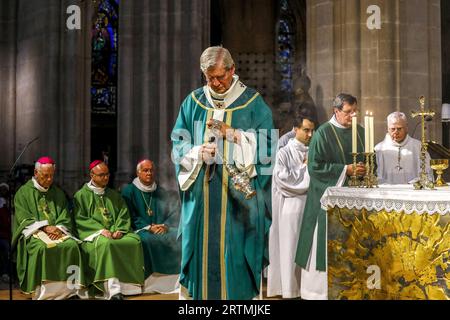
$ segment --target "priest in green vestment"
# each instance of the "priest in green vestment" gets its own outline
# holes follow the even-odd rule
[[[178,196],[174,199],[169,192],[155,182],[156,170],[153,160],[143,159],[137,165],[136,172],[137,176],[132,182],[123,188],[122,195],[128,206],[131,217],[132,226],[141,239],[144,254],[145,276],[144,293],[169,293],[178,292],[179,285],[178,281],[181,261],[181,242],[177,238],[177,234],[180,215],[180,206]]]
[[[144,263],[140,237],[132,232],[130,217],[126,203],[118,192],[107,187],[109,180],[109,170],[107,165],[99,160],[94,160],[89,167],[91,180],[82,187],[74,196],[74,215],[79,237],[83,242],[81,247],[87,261],[86,274],[87,280],[90,285],[89,295],[102,299],[122,300],[124,295],[132,295],[141,294],[144,281]]]
[[[53,184],[55,169],[55,163],[50,157],[41,157],[35,164],[34,176],[18,190],[14,198],[15,209],[12,244],[17,246],[17,271],[21,290],[28,294],[32,294],[33,299],[41,300],[48,299],[64,299],[78,294],[83,295],[84,281],[82,257],[76,238],[72,236],[72,221],[68,211],[67,199],[63,191]]]
[[[254,299],[260,292],[262,270],[268,264],[268,233],[271,221],[270,214],[271,203],[272,135],[273,124],[271,111],[258,92],[246,86],[235,73],[235,64],[228,50],[222,47],[210,47],[203,52],[200,58],[200,67],[205,77],[207,84],[191,93],[182,104],[171,137],[173,143],[172,158],[175,163],[177,177],[180,189],[182,207],[181,212],[180,232],[182,239],[182,255],[180,281],[182,298],[205,299]],[[256,195],[249,199],[236,189],[228,171],[223,164],[223,158],[241,173],[245,172],[250,178],[250,186],[256,191]]]
[[[341,93],[335,98],[333,104],[333,116],[330,121],[321,125],[316,132],[312,139],[309,147],[308,162],[308,170],[310,177],[309,189],[302,220],[296,255],[296,263],[303,268],[301,275],[301,298],[308,300],[324,300],[328,298],[326,247],[327,237],[327,215],[325,210],[321,209],[320,200],[327,187],[347,185],[349,177],[353,174],[352,141],[352,117],[357,115],[357,99],[349,94]],[[357,130],[357,152],[364,152],[364,129],[358,125]],[[365,171],[362,155],[359,155],[356,170],[358,176],[364,175]]]

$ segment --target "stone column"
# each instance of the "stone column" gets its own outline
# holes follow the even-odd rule
[[[169,188],[176,189],[175,170],[170,156],[171,150],[170,134],[175,122],[181,103],[190,92],[202,85],[201,73],[199,67],[199,58],[202,52],[209,44],[209,1],[201,0],[186,1],[170,0],[153,0],[149,1],[122,1],[120,9],[119,53],[118,108],[118,171],[116,177],[117,185],[128,183],[135,174],[136,163],[140,158],[149,157],[156,162],[160,182]]]
[[[0,110],[7,120],[7,128],[0,133],[7,136],[5,152],[1,161],[2,169],[9,167],[18,154],[22,151],[27,142],[34,138],[39,137],[24,153],[20,163],[32,164],[40,156],[45,154],[54,158],[57,163],[56,182],[60,183],[70,195],[81,185],[86,162],[89,160],[89,115],[90,105],[89,101],[90,65],[90,24],[89,11],[90,1],[65,1],[42,0],[31,1],[19,0],[17,1],[6,1],[6,10],[1,12],[9,12],[8,19],[10,23],[5,30],[10,30],[7,45],[9,72],[5,82],[7,87],[7,105]],[[83,25],[81,30],[68,31],[66,27],[67,7],[75,3],[81,7]]]
[[[376,117],[375,126],[376,141],[381,141],[386,132],[386,116],[393,111],[399,110],[410,116],[410,111],[418,108],[418,97],[422,95],[426,96],[428,106],[440,113],[441,96],[440,5],[440,0],[338,0],[334,1],[324,0],[307,0],[307,63],[312,82],[311,94],[317,104],[321,121],[326,121],[332,114],[331,101],[338,92],[348,92],[358,97],[362,117],[367,110],[373,111]],[[367,25],[367,20],[371,14],[366,11],[370,5],[377,5],[381,10],[381,29],[370,30]],[[431,139],[441,142],[441,138],[440,114],[429,127]],[[409,123],[411,134],[417,121],[410,118]],[[419,128],[413,136],[420,137]]]
[[[17,8],[15,0],[5,0],[0,2],[0,74],[1,74],[0,89],[0,150],[2,150],[2,155],[0,158],[0,181],[4,182],[8,171],[14,162],[14,153],[12,149],[15,144],[15,134],[16,118],[15,101],[16,97],[15,93],[16,87],[15,74],[16,56],[16,37],[17,15]]]

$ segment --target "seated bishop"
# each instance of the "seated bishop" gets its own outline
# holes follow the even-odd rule
[[[32,294],[32,298],[37,300],[56,299],[65,299],[77,295],[84,296],[84,281],[82,257],[78,244],[79,240],[72,235],[72,221],[68,211],[67,199],[63,191],[53,184],[55,169],[55,163],[50,157],[41,157],[35,164],[34,176],[18,190],[14,198],[15,211],[12,244],[17,247],[17,271],[21,290],[28,294]]]
[[[91,180],[82,187],[74,196],[74,213],[78,234],[82,242],[81,247],[87,261],[87,268],[86,277],[89,284],[89,295],[99,299],[116,300],[122,300],[124,295],[134,295],[141,294],[144,281],[144,262],[140,238],[132,232],[130,217],[126,203],[118,192],[107,187],[109,180],[109,170],[107,165],[100,160],[96,160],[89,166]]]
[[[181,242],[177,240],[177,235],[180,213],[180,205],[177,196],[176,199],[171,198],[169,193],[155,181],[156,169],[153,161],[146,159],[139,162],[136,169],[137,177],[122,190],[122,195],[127,203],[132,220],[132,224],[141,239],[144,253],[145,271],[145,278],[144,293],[160,293],[164,294],[178,292],[179,286],[178,280],[180,271],[181,261]]]

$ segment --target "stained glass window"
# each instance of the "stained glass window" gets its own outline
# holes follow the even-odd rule
[[[117,96],[117,66],[118,44],[118,16],[119,0],[100,0],[96,8],[96,13],[93,20],[92,39],[92,50],[91,103],[92,112],[97,113],[116,114]]]
[[[280,0],[280,11],[277,32],[277,65],[280,75],[280,89],[284,102],[289,101],[293,93],[293,78],[295,50],[295,19],[291,11],[287,0]]]

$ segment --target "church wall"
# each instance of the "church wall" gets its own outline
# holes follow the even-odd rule
[[[259,91],[270,107],[276,108],[274,96],[276,88],[275,75],[275,50],[276,40],[275,33],[277,13],[277,0],[250,0],[246,1],[234,0],[221,0],[221,7],[222,33],[222,42],[223,46],[230,50],[236,65],[236,72],[245,84]]]
[[[28,142],[39,136],[24,153],[18,164],[33,164],[37,157],[45,154],[54,158],[57,163],[55,181],[64,187],[68,193],[73,193],[84,179],[86,163],[89,159],[86,146],[86,138],[90,132],[86,126],[89,107],[89,86],[90,70],[85,66],[90,64],[85,55],[90,49],[85,46],[90,33],[89,22],[84,17],[82,29],[85,33],[79,30],[69,31],[66,27],[66,8],[74,2],[68,0],[58,1],[46,0],[26,1],[1,1],[7,10],[1,12],[8,12],[7,18],[11,23],[9,29],[9,39],[7,45],[0,50],[16,56],[14,62],[12,56],[5,60],[1,59],[3,65],[7,61],[9,70],[6,84],[8,101],[6,106],[2,105],[1,110],[5,115],[7,129],[1,140],[6,146],[0,165],[0,170],[5,171],[9,168]],[[80,4],[85,13],[90,1]]]
[[[442,89],[443,103],[450,103],[450,1],[446,0],[441,0],[441,17],[442,35],[441,39],[442,49],[442,68],[443,80]]]
[[[12,165],[14,161],[14,153],[9,151],[15,143],[15,119],[16,115],[15,110],[15,78],[16,48],[15,44],[16,38],[16,12],[17,8],[14,0],[5,0],[0,2],[0,72],[1,76],[0,87],[0,150],[2,150],[2,155],[0,158],[0,181],[3,181],[2,172],[7,173],[7,171]]]
[[[209,1],[197,0],[189,1],[165,0],[153,1],[121,1],[119,20],[120,36],[119,42],[118,117],[118,171],[116,177],[117,186],[128,182],[135,173],[136,161],[147,156],[156,162],[159,181],[168,188],[176,189],[175,169],[170,157],[171,149],[170,134],[179,111],[180,104],[191,91],[202,85],[201,73],[199,67],[199,59],[202,52],[209,44]]]
[[[312,80],[311,94],[319,109],[322,122],[326,120],[332,115],[331,101],[338,92],[349,92],[358,98],[361,113],[360,122],[367,109],[375,113],[375,141],[381,141],[386,131],[386,115],[398,109],[409,116],[411,111],[419,108],[418,97],[423,94],[427,100],[426,106],[440,113],[441,96],[440,14],[440,4],[438,0],[416,0],[412,1],[392,0],[338,0],[334,1],[320,0],[307,0],[307,53],[308,70]],[[377,5],[381,10],[381,29],[370,30],[367,26],[367,20],[370,15],[366,12],[369,5]],[[430,138],[441,142],[441,129],[439,113],[430,127]],[[417,120],[408,121],[412,132]],[[420,130],[416,130],[415,136],[420,138]]]

